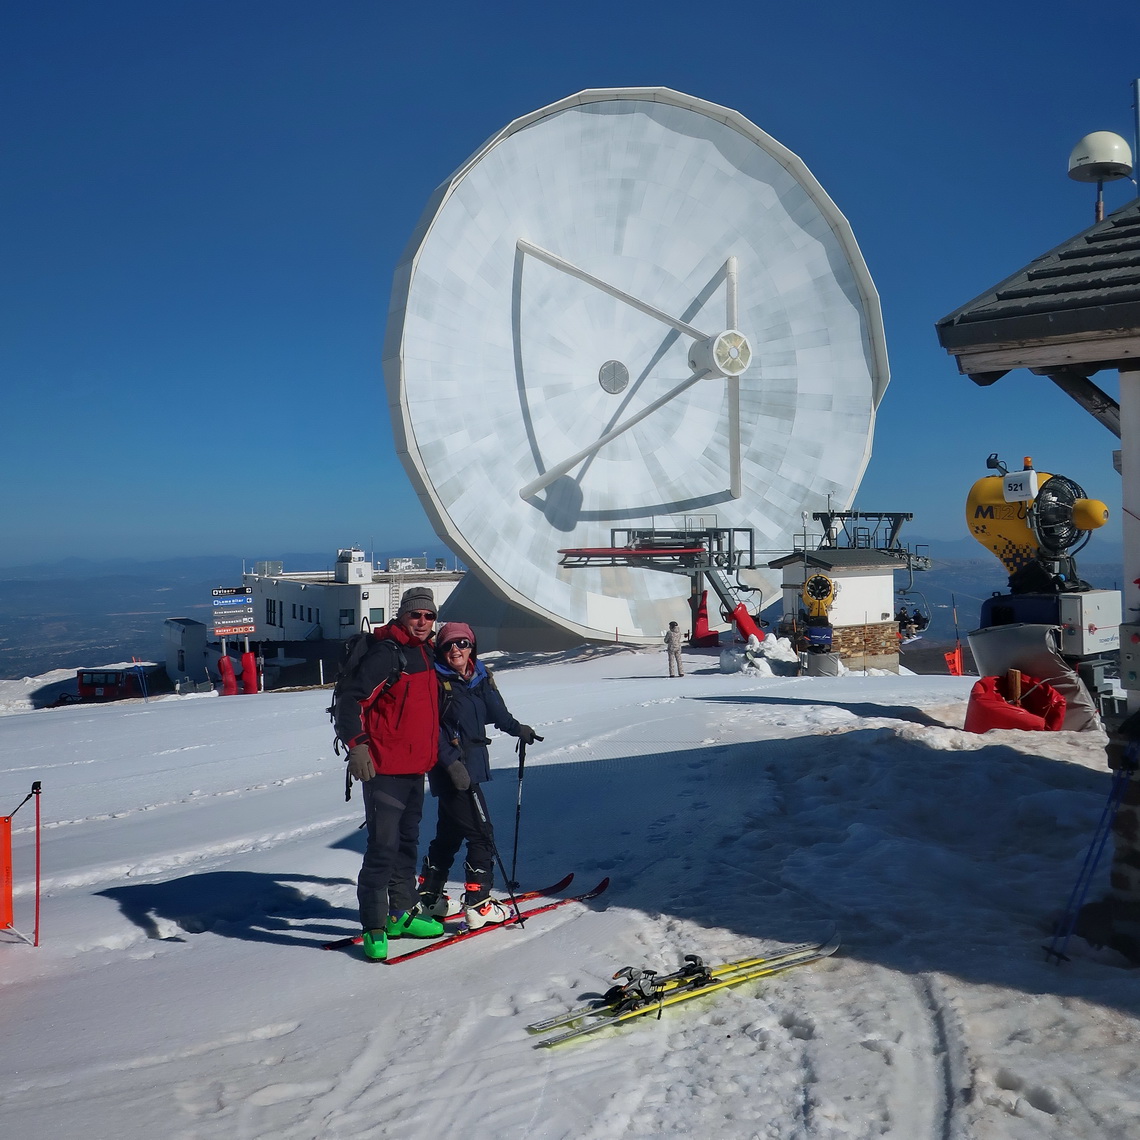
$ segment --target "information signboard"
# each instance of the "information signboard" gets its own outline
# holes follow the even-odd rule
[[[212,589],[212,611],[211,616],[213,637],[243,636],[256,633],[256,626],[254,618],[253,588],[249,586],[240,587],[220,587]]]

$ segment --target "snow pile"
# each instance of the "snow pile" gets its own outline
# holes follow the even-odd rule
[[[769,677],[776,675],[785,676],[796,675],[801,663],[799,654],[792,645],[789,639],[772,636],[766,637],[762,643],[755,635],[750,635],[743,649],[727,647],[721,649],[719,655],[719,667],[721,673],[749,672],[756,676]],[[770,663],[778,663],[775,667]]]
[[[1046,965],[1040,948],[1073,883],[1109,787],[1101,741],[1091,734],[960,731],[970,677],[782,677],[720,673],[717,652],[687,652],[685,678],[666,680],[652,651],[554,655],[526,666],[500,658],[500,686],[511,709],[546,737],[526,755],[518,877],[533,887],[574,870],[576,888],[612,877],[608,894],[400,966],[371,966],[352,953],[323,954],[322,942],[354,931],[361,802],[344,803],[343,762],[333,754],[323,691],[80,706],[0,718],[0,811],[14,808],[35,778],[43,781],[43,946],[1,945],[0,1005],[8,1046],[0,1055],[0,1104],[11,1136],[302,1140],[359,1137],[655,1137],[1096,1140],[1140,1134],[1140,1096],[1133,1087],[1140,985],[1116,958],[1074,941],[1070,965]],[[524,1027],[606,989],[622,964],[672,969],[690,952],[713,964],[827,936],[837,927],[844,944],[834,959],[705,998],[553,1051],[536,1050]],[[510,740],[493,743],[496,777],[486,790],[508,863],[518,788]],[[32,805],[15,815],[16,926],[31,930]]]
[[[18,679],[0,679],[0,715],[32,711],[37,705],[36,695],[49,688],[61,691],[68,689],[74,692],[76,688],[76,669],[60,669],[35,677],[26,677]]]
[[[799,655],[789,639],[775,636],[769,636],[759,646],[759,650],[765,659],[785,662],[798,663]]]

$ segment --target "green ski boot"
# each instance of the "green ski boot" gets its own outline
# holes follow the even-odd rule
[[[385,932],[389,938],[407,937],[422,938],[433,938],[441,936],[445,933],[443,924],[436,919],[413,910],[398,916],[389,916]]]
[[[362,944],[365,957],[371,961],[384,961],[387,957],[387,933],[383,930],[364,931]]]

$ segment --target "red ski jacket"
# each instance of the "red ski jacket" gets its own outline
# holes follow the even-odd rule
[[[384,775],[410,775],[427,773],[437,761],[439,733],[439,698],[432,642],[417,643],[403,627],[393,622],[373,632],[374,643],[351,679],[346,682],[337,704],[335,718],[338,736],[350,746],[366,742],[377,772]],[[399,662],[395,644],[402,646],[405,659],[404,668],[391,688],[380,694]]]

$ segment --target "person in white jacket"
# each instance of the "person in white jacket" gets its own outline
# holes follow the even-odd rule
[[[669,666],[669,676],[684,676],[684,672],[681,654],[683,636],[676,621],[671,621],[664,637]]]

